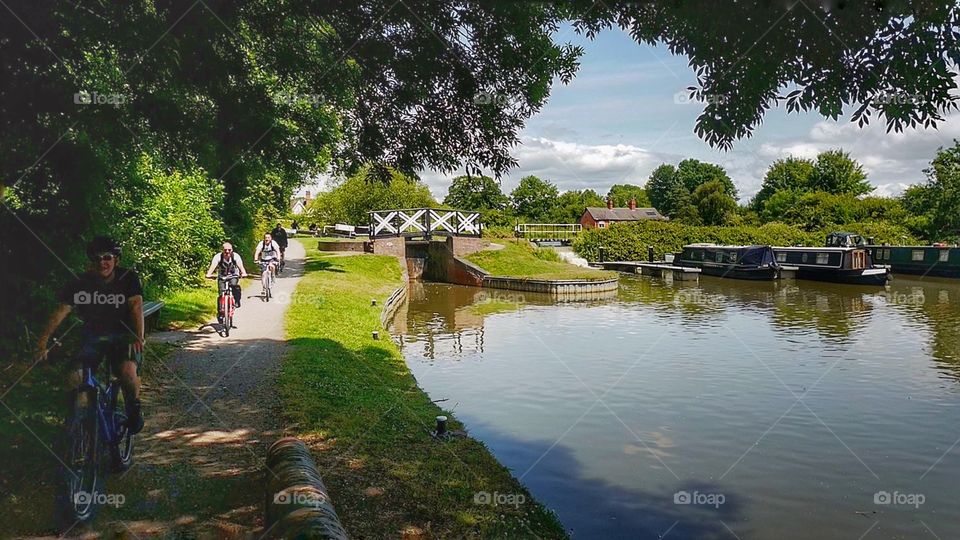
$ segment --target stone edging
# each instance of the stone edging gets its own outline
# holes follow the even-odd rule
[[[599,281],[575,280],[539,280],[487,275],[483,279],[483,287],[560,295],[578,295],[588,293],[597,293],[614,291],[618,289],[619,279],[615,278]]]
[[[384,304],[381,313],[380,319],[381,327],[386,329],[389,323],[399,308],[407,298],[407,283],[393,291]]]

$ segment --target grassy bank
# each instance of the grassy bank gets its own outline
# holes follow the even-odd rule
[[[580,267],[562,261],[554,251],[535,248],[526,241],[503,241],[504,248],[499,250],[485,250],[469,255],[465,258],[493,275],[548,280],[569,280],[573,279],[600,280],[615,278],[616,273]]]
[[[159,330],[184,328],[205,323],[215,315],[218,291],[216,281],[207,279],[201,287],[181,289],[164,295],[161,299],[165,304],[160,314],[158,325]],[[241,287],[248,283],[241,280]]]
[[[533,501],[529,494],[480,442],[464,436],[440,443],[430,437],[436,415],[445,413],[417,386],[395,344],[389,339],[373,340],[370,333],[379,329],[380,306],[371,306],[372,297],[382,301],[402,283],[400,268],[395,258],[366,255],[331,257],[308,247],[307,273],[300,283],[287,316],[287,333],[293,350],[284,360],[279,386],[286,421],[293,424],[293,432],[310,444],[339,514],[352,537],[381,538],[402,536],[411,538],[516,537],[562,538],[567,536],[552,514]],[[481,492],[524,495],[526,502],[516,506],[475,504],[475,497]],[[450,429],[463,429],[452,417]]]

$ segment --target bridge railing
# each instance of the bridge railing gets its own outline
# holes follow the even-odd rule
[[[426,208],[386,210],[370,212],[370,237],[375,238],[403,236],[408,237],[424,237],[428,238],[434,235],[459,236],[481,236],[482,226],[479,212],[472,212],[457,210]]]
[[[516,225],[515,231],[519,237],[535,240],[570,240],[577,236],[582,230],[582,225],[578,224],[555,224],[533,223],[525,223]]]

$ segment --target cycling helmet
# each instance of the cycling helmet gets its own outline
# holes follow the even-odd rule
[[[111,253],[118,257],[120,257],[122,249],[120,245],[112,238],[104,236],[97,236],[87,244],[86,251],[88,258],[93,258],[97,255],[103,253]]]

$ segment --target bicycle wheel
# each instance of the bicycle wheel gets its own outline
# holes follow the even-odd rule
[[[134,435],[130,433],[126,426],[127,417],[125,399],[118,383],[114,382],[112,386],[113,395],[108,410],[113,412],[114,428],[117,434],[117,444],[110,446],[111,465],[114,471],[123,471],[128,469],[133,463]]]
[[[224,303],[226,308],[224,314],[224,321],[223,325],[224,331],[224,337],[229,337],[231,326],[232,328],[233,308],[231,299],[226,299]]]
[[[72,527],[79,522],[87,522],[93,518],[97,509],[96,499],[102,491],[101,458],[101,436],[97,414],[96,394],[92,389],[76,393],[73,408],[66,423],[64,462],[63,490],[57,501],[57,519],[59,527]]]
[[[263,296],[265,301],[269,301],[270,297],[270,272],[268,267],[263,267],[261,274],[261,281],[263,289]]]

